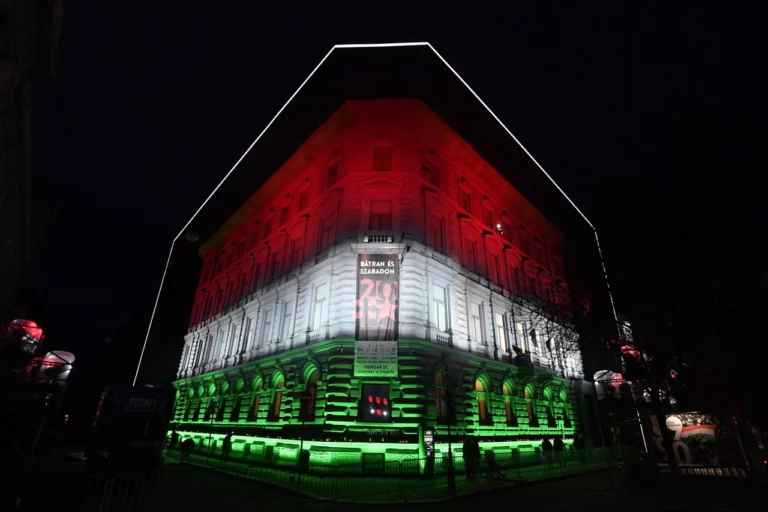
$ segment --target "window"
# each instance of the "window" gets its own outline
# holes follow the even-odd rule
[[[270,409],[268,421],[278,421],[280,418],[282,402],[282,397],[285,380],[282,375],[278,375],[275,379],[273,400]]]
[[[492,282],[499,285],[501,284],[501,269],[500,258],[498,254],[491,256],[491,262],[490,275],[489,277]]]
[[[471,198],[471,194],[462,189],[460,189],[460,199],[461,207],[468,212],[472,214],[472,205]]]
[[[437,285],[433,285],[433,321],[438,330],[443,332],[447,332],[447,302],[446,289]]]
[[[236,339],[237,331],[234,326],[230,328],[230,332],[228,345],[224,357],[229,357],[232,355],[235,348]]]
[[[539,425],[537,416],[535,415],[534,406],[534,388],[530,385],[526,385],[524,392],[524,397],[526,401],[527,405],[527,410],[529,426],[534,427],[538,427]]]
[[[290,203],[287,203],[282,209],[281,214],[280,225],[284,225],[288,220],[290,212]]]
[[[525,324],[521,322],[517,322],[515,325],[516,329],[517,339],[518,345],[522,353],[526,353],[527,349],[527,335],[526,331]]]
[[[387,231],[392,229],[392,201],[370,201],[370,212],[369,229],[376,231]]]
[[[243,257],[245,253],[246,247],[246,241],[242,240],[239,244],[237,252],[237,258],[239,259]]]
[[[232,408],[229,417],[229,422],[236,422],[240,421],[241,397],[237,395],[234,400]]]
[[[216,402],[214,399],[210,399],[205,410],[203,421],[210,421],[216,408]]]
[[[563,424],[564,428],[572,428],[572,423],[570,417],[569,409],[568,404],[568,397],[566,391],[561,391],[559,396],[562,406],[562,410]]]
[[[428,181],[436,188],[440,188],[441,182],[440,168],[433,164],[427,166],[428,177]]]
[[[327,299],[329,288],[328,283],[324,283],[316,287],[314,296],[314,300],[312,314],[312,330],[316,330],[320,328],[324,320],[327,309]]]
[[[512,406],[512,398],[511,394],[512,388],[512,384],[509,382],[505,382],[502,389],[505,406],[506,419],[507,425],[513,425],[516,423],[514,414]]]
[[[436,413],[436,419],[438,424],[449,424],[451,417],[449,408],[450,408],[447,384],[442,370],[439,370],[436,376],[436,404],[437,408]]]
[[[363,384],[361,400],[359,408],[359,417],[361,421],[368,422],[388,422],[392,421],[392,408],[389,393],[390,387],[386,384]]]
[[[266,239],[272,232],[273,220],[273,218],[269,218],[265,223],[264,229],[264,233],[263,237]]]
[[[223,329],[218,331],[217,335],[215,351],[213,360],[218,360],[223,358],[225,349],[224,337],[225,333]]]
[[[276,279],[280,276],[282,268],[283,256],[282,251],[272,252],[271,259],[271,270],[270,281]]]
[[[260,378],[256,379],[253,386],[254,394],[251,406],[248,412],[248,421],[256,421],[258,418],[260,405],[260,401],[261,395],[263,388],[263,382]]]
[[[306,189],[300,193],[299,198],[298,207],[298,211],[302,211],[306,208],[308,204],[309,192],[309,188]]]
[[[251,292],[255,291],[259,288],[261,281],[261,263],[257,262],[254,266],[251,279]]]
[[[485,343],[483,332],[483,314],[482,305],[475,303],[470,303],[470,336],[472,340],[478,343]]]
[[[310,395],[309,400],[306,401],[302,400],[301,405],[301,410],[300,414],[302,421],[313,420],[315,419],[315,414],[317,395],[317,383],[319,379],[319,371],[315,368],[307,380],[306,387],[306,392]]]
[[[219,422],[223,421],[226,408],[226,398],[222,398],[222,399],[220,403],[216,405],[217,409],[215,420],[215,421]]]
[[[512,227],[509,223],[505,221],[502,225],[503,232],[503,236],[510,242],[513,242],[513,238]]]
[[[493,216],[492,211],[487,208],[484,207],[482,208],[483,212],[483,222],[488,226],[492,228],[495,228],[493,220]]]
[[[250,317],[246,317],[245,321],[243,337],[243,347],[242,351],[244,352],[250,349],[250,346],[252,334],[251,328],[252,324],[252,320]]]
[[[192,419],[192,421],[198,421],[199,419],[200,413],[202,406],[202,400],[198,400],[197,404],[195,406],[194,413]]]
[[[497,341],[498,347],[502,349],[505,352],[509,352],[509,347],[507,339],[507,334],[506,323],[504,315],[500,313],[495,313],[495,321],[497,336]]]
[[[373,147],[373,171],[388,171],[392,169],[392,147]]]
[[[336,184],[338,179],[338,162],[335,162],[329,166],[327,170],[327,174],[326,187],[329,188]]]
[[[477,241],[464,240],[464,266],[473,272],[477,272]]]
[[[321,220],[318,244],[318,253],[321,253],[329,249],[333,243],[335,231],[334,230],[335,224],[332,217],[328,217]]]
[[[261,345],[262,347],[268,344],[271,338],[273,309],[267,309],[264,314],[262,335],[261,338]]]
[[[519,234],[520,249],[526,254],[530,255],[529,241],[524,229],[521,227],[518,232]]]
[[[444,241],[444,220],[436,215],[429,213],[427,222],[428,234],[427,232],[428,244],[437,251],[443,253],[445,252]]]
[[[302,240],[293,239],[290,243],[289,262],[289,272],[297,268],[302,265],[303,259],[303,247]]]
[[[283,310],[282,331],[281,340],[285,340],[289,338],[293,335],[293,318],[292,318],[294,306],[293,305],[293,301],[283,303]]]
[[[491,417],[488,412],[487,399],[487,387],[479,378],[475,382],[475,387],[478,411],[478,419],[480,425],[490,425],[492,422]]]
[[[545,402],[545,406],[547,421],[547,426],[550,428],[557,428],[557,423],[554,414],[554,405],[553,400],[554,398],[551,389],[546,388],[543,393],[544,398]]]

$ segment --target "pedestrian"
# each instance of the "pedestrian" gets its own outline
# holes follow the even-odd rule
[[[190,438],[188,438],[182,442],[180,448],[180,461],[183,463],[187,462],[188,459],[195,447],[195,442]]]
[[[473,448],[475,457],[475,461],[474,472],[475,474],[479,473],[482,466],[482,452],[477,439],[473,437],[472,440]]]
[[[179,439],[179,434],[174,430],[171,435],[170,441],[170,445],[171,449],[175,449],[178,443]]]
[[[563,441],[560,436],[555,438],[553,447],[555,458],[557,461],[560,468],[565,468],[565,459],[564,455],[565,446]]]
[[[466,477],[471,480],[474,476],[474,462],[476,458],[474,454],[474,446],[471,439],[468,436],[463,443],[462,457],[464,462]]]
[[[542,451],[548,470],[553,468],[552,460],[553,456],[553,446],[549,439],[544,439],[542,443]]]
[[[229,456],[232,446],[232,440],[231,442],[232,433],[228,433],[225,437],[222,442],[222,461],[226,460]]]

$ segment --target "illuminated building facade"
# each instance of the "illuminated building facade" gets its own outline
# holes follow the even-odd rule
[[[467,435],[477,436],[486,449],[525,452],[540,446],[543,436],[564,435],[567,442],[585,429],[581,355],[576,344],[563,342],[570,336],[567,319],[569,296],[562,258],[563,234],[431,110],[417,100],[376,100],[345,102],[199,251],[204,262],[178,372],[175,427],[183,439],[192,437],[203,450],[233,431],[233,456],[259,460],[296,461],[301,438],[311,464],[393,460],[423,456],[423,429],[435,429],[438,452],[445,452],[449,423],[455,443]],[[548,322],[531,322],[537,310]]]

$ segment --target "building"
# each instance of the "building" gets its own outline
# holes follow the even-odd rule
[[[11,0],[0,4],[0,270],[0,317],[18,315],[21,311],[17,294],[22,276],[29,265],[37,249],[44,218],[40,213],[43,209],[35,192],[32,177],[32,156],[34,133],[32,124],[35,87],[40,78],[54,76],[57,68],[62,6],[60,0],[25,1]]]
[[[577,340],[569,321],[569,294],[563,261],[564,235],[428,107],[418,100],[347,101],[200,249],[203,266],[178,371],[175,427],[182,439],[192,437],[202,449],[216,449],[226,433],[233,432],[233,456],[295,462],[302,442],[312,464],[398,460],[424,456],[423,431],[434,429],[437,453],[446,452],[449,427],[456,443],[466,435],[477,436],[485,449],[522,453],[538,449],[544,436],[563,435],[568,443],[587,427],[583,419],[589,404]]]

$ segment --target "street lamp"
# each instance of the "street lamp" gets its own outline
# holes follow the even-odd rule
[[[447,425],[448,429],[448,487],[449,493],[454,494],[456,490],[455,474],[454,469],[452,447],[451,436],[452,408],[452,381],[450,372],[448,370],[447,366],[443,366],[443,382],[447,391],[445,393],[448,411]]]

